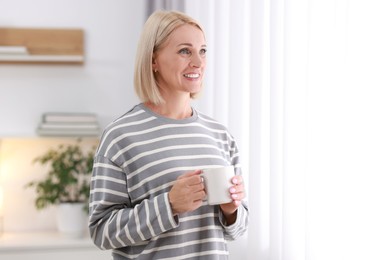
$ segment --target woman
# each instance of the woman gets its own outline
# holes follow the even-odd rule
[[[142,102],[109,125],[105,130],[95,158],[91,187],[89,229],[94,242],[100,249],[112,249],[113,259],[228,259],[226,240],[232,240],[244,233],[247,227],[248,210],[244,202],[244,192],[236,143],[225,127],[191,107],[191,100],[201,91],[206,61],[206,44],[203,30],[197,22],[184,14],[177,12],[158,11],[151,15],[145,24],[138,46],[134,83],[136,91]],[[203,202],[206,195],[200,174],[202,168],[235,165],[235,174],[230,191],[233,202],[217,206],[209,206]]]

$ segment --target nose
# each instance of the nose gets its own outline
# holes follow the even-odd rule
[[[196,55],[192,55],[189,66],[192,67],[198,68],[202,67],[203,63],[203,58],[198,54],[194,54]]]

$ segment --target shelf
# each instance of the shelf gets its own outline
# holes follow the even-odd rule
[[[66,260],[70,259],[75,260],[91,259],[98,260],[112,259],[110,250],[102,251],[95,246],[90,238],[86,236],[84,238],[76,239],[67,238],[54,231],[51,232],[31,232],[5,233],[0,236],[0,259],[15,260],[23,260],[27,259],[32,260],[50,260],[54,259],[59,260]]]
[[[29,28],[0,28],[0,63],[67,63],[82,64],[84,61],[84,37],[83,30],[79,29],[45,29],[41,28],[37,29]]]
[[[91,248],[95,247],[92,242],[90,238],[86,236],[83,238],[76,239],[74,238],[68,238],[61,236],[58,232],[52,231],[54,232],[46,232],[14,233],[5,233],[0,236],[0,251],[4,252],[29,251],[33,250],[50,249],[60,249]]]

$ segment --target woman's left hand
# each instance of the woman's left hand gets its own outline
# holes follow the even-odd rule
[[[245,188],[243,183],[243,179],[241,175],[237,175],[232,178],[231,181],[233,185],[229,190],[232,200],[232,202],[224,204],[221,204],[220,207],[226,219],[228,225],[232,224],[235,222],[237,213],[237,208],[240,206],[241,202],[245,197]]]

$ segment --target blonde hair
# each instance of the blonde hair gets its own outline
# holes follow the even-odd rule
[[[176,11],[161,11],[161,10],[153,13],[147,20],[144,26],[143,31],[139,39],[136,57],[134,73],[134,87],[137,94],[142,102],[150,102],[154,104],[161,104],[165,102],[161,95],[156,79],[154,75],[152,66],[153,58],[153,54],[159,50],[165,43],[173,31],[179,27],[185,24],[193,25],[200,29],[204,35],[204,31],[198,22],[183,13]],[[191,93],[191,98],[195,98],[197,93]]]

